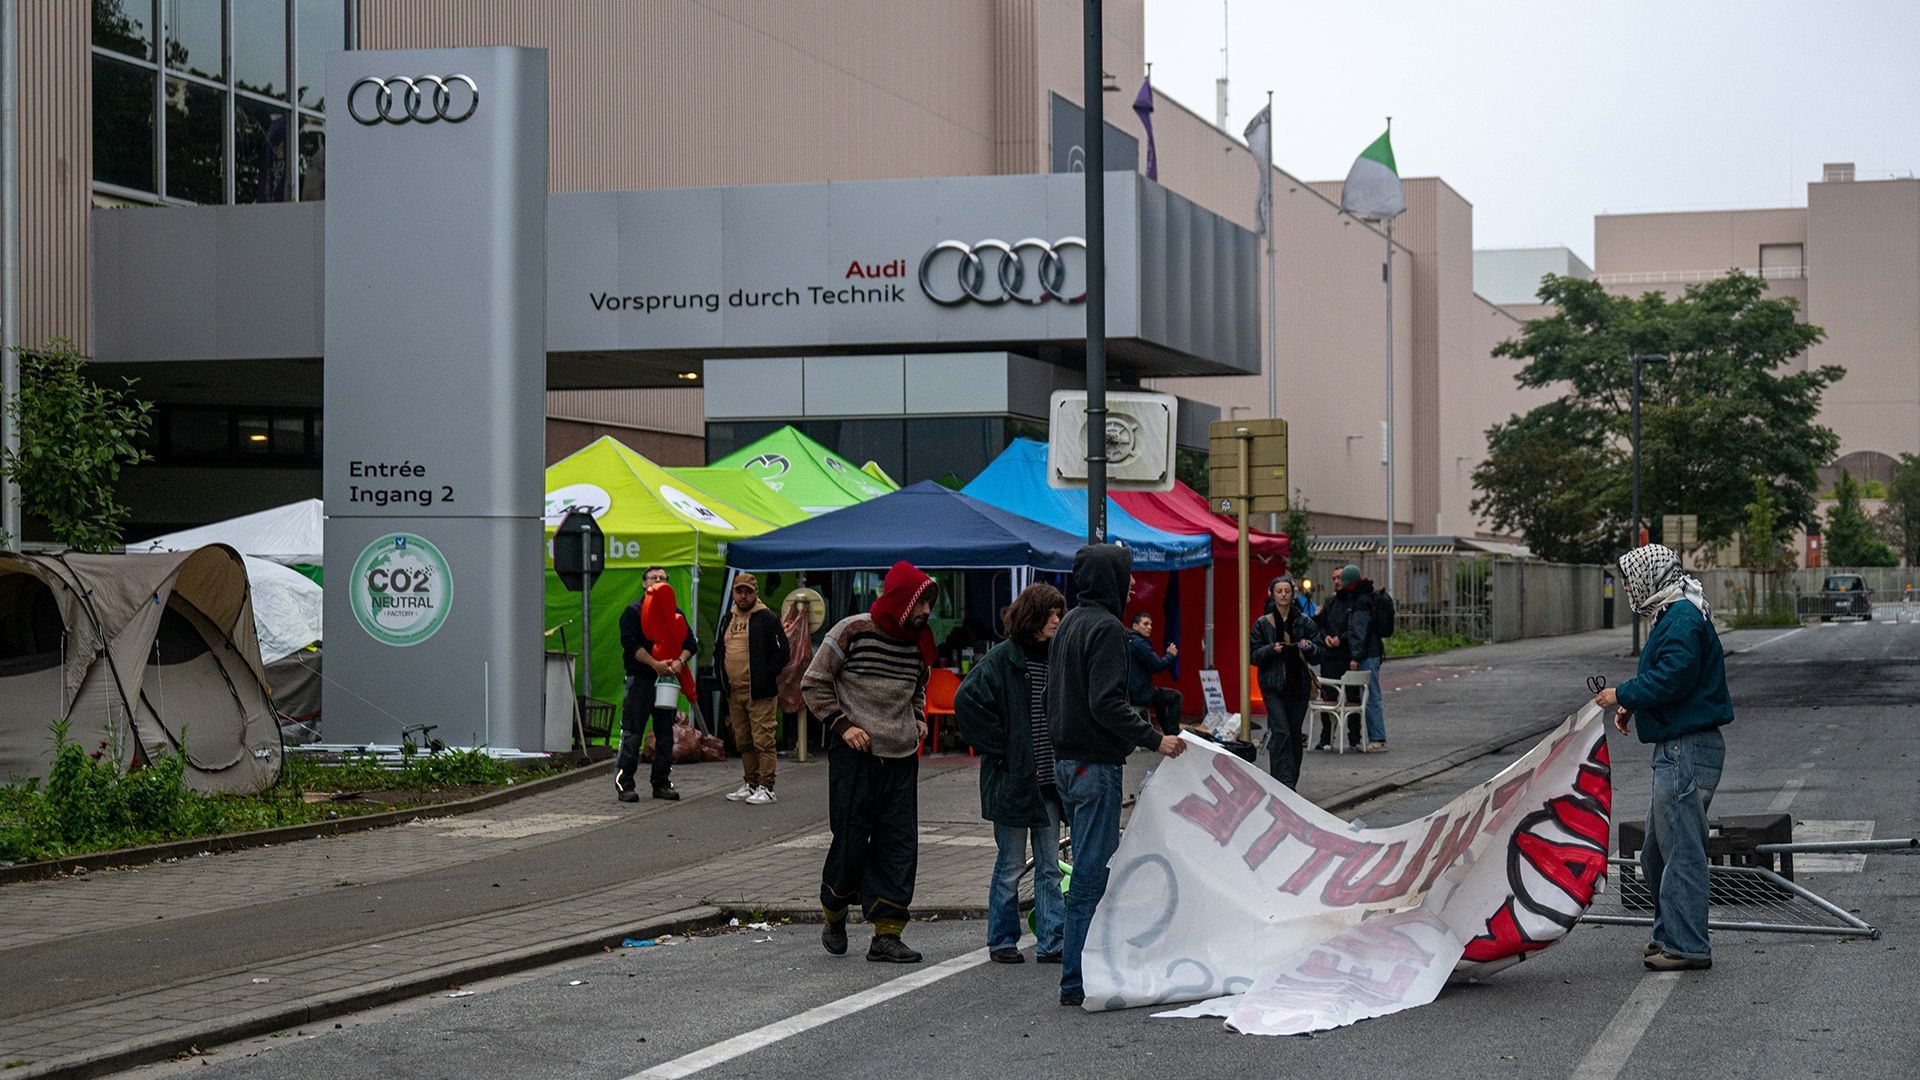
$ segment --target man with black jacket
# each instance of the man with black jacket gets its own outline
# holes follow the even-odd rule
[[[615,783],[618,801],[637,802],[636,777],[646,720],[652,716],[656,747],[651,766],[652,797],[668,801],[679,801],[680,794],[671,786],[670,777],[673,755],[673,730],[676,714],[676,706],[655,707],[655,688],[658,680],[678,678],[683,667],[698,654],[698,642],[690,623],[677,659],[661,661],[653,655],[653,643],[641,628],[643,597],[629,605],[621,614],[619,624],[626,678],[621,721],[622,737],[616,763]],[[668,581],[666,569],[657,566],[648,568],[643,572],[644,591],[650,591]]]
[[[1345,671],[1369,671],[1370,679],[1365,716],[1368,742],[1363,749],[1367,752],[1386,752],[1387,746],[1379,674],[1384,655],[1384,641],[1375,631],[1376,591],[1370,579],[1363,578],[1357,565],[1348,564],[1339,572],[1338,591],[1323,611],[1319,622],[1330,658],[1337,649],[1345,661]],[[1338,667],[1338,659],[1322,667],[1325,676],[1327,666]]]
[[[1114,544],[1093,544],[1079,550],[1072,570],[1079,603],[1063,620],[1049,647],[1047,709],[1057,761],[1055,777],[1072,836],[1075,869],[1066,902],[1060,999],[1063,1005],[1080,1006],[1084,1003],[1082,955],[1091,920],[1108,884],[1108,863],[1118,846],[1123,766],[1133,748],[1150,749],[1172,759],[1185,750],[1182,738],[1162,734],[1132,711],[1128,698],[1128,633],[1120,618],[1131,591],[1131,553]]]
[[[735,746],[742,760],[743,784],[725,797],[731,801],[763,806],[777,801],[774,792],[779,714],[777,677],[788,659],[789,643],[779,619],[759,598],[756,575],[739,573],[733,587],[733,605],[723,614],[718,627],[714,664]]]
[[[1172,735],[1178,735],[1183,699],[1180,690],[1154,685],[1154,676],[1170,669],[1179,655],[1177,645],[1169,643],[1164,653],[1156,652],[1152,643],[1153,619],[1147,612],[1136,612],[1131,619],[1127,636],[1130,658],[1128,676],[1128,696],[1133,705],[1150,709],[1161,732]]]

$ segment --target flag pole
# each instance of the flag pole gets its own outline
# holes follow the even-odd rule
[[[1272,116],[1273,90],[1267,91],[1269,119],[1266,168],[1267,194],[1266,237],[1267,261],[1267,362],[1269,419],[1277,419],[1277,312],[1276,287],[1277,271],[1275,237],[1277,226],[1271,173],[1273,169],[1273,141]],[[1269,532],[1279,532],[1278,513],[1269,513]]]
[[[1386,263],[1384,275],[1386,286],[1386,448],[1386,539],[1387,591],[1390,595],[1394,591],[1395,565],[1394,545],[1395,527],[1395,467],[1393,325],[1393,217],[1388,217],[1386,224]],[[1387,117],[1387,128],[1390,137],[1391,117]]]

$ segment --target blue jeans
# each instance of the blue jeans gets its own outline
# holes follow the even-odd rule
[[[1365,711],[1365,720],[1368,740],[1375,742],[1386,742],[1386,735],[1384,717],[1384,707],[1379,676],[1383,658],[1375,657],[1360,661],[1360,669],[1368,671],[1370,676],[1370,684],[1368,692],[1368,700]]]
[[[1046,806],[1050,824],[1028,828],[993,825],[998,852],[988,899],[988,944],[990,949],[1018,948],[1022,930],[1017,889],[1024,871],[1029,837],[1034,859],[1034,879],[1036,954],[1058,955],[1061,951],[1065,903],[1060,888],[1059,852],[1060,816],[1050,801]]]
[[[1062,995],[1083,993],[1082,955],[1094,911],[1107,890],[1108,864],[1118,847],[1123,781],[1123,766],[1062,760],[1056,762],[1056,779],[1072,841],[1072,880],[1066,897],[1061,986]]]
[[[1683,735],[1655,745],[1653,756],[1653,788],[1641,863],[1654,908],[1652,942],[1671,955],[1701,960],[1710,956],[1708,929],[1709,874],[1706,850],[1709,805],[1722,775],[1726,745],[1718,728]]]

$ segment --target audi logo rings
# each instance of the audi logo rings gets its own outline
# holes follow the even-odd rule
[[[1077,247],[1085,257],[1086,243],[1082,237],[1070,236],[1050,242],[1037,238],[1025,238],[1011,244],[993,238],[969,244],[956,240],[940,241],[923,255],[917,276],[924,295],[937,303],[951,307],[970,302],[996,305],[1011,300],[1034,306],[1052,299],[1071,305],[1085,301],[1084,283],[1077,293],[1069,293],[1067,286],[1068,269],[1063,251]],[[953,287],[943,292],[934,282],[944,253],[955,254]],[[1028,262],[1034,263],[1030,283]]]
[[[471,117],[478,108],[480,95],[475,81],[464,73],[444,76],[390,77],[364,77],[352,84],[347,101],[348,112],[355,121],[369,126],[384,122],[397,125],[410,122],[431,123],[443,120],[449,123],[459,123]],[[465,86],[463,109],[456,110],[455,85]]]

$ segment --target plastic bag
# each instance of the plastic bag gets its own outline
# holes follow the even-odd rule
[[[676,713],[673,731],[673,763],[680,764],[724,761],[726,756],[723,742],[717,737],[703,733],[694,727],[686,713]],[[652,762],[655,749],[654,733],[650,730],[643,744],[641,758],[642,762]]]

